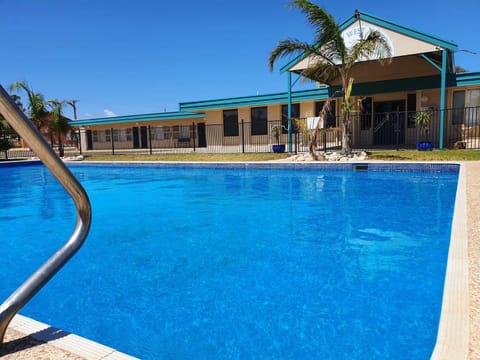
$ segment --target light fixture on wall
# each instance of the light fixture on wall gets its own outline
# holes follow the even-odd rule
[[[428,97],[426,96],[421,96],[421,101],[422,103],[426,103],[428,101]]]

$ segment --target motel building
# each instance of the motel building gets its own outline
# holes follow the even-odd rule
[[[435,148],[480,148],[480,72],[456,72],[454,55],[458,48],[457,44],[363,13],[346,20],[341,26],[346,43],[351,43],[369,31],[376,30],[382,33],[392,48],[392,63],[383,66],[376,60],[359,61],[352,69],[351,76],[355,79],[352,94],[355,105],[352,118],[352,149],[399,148],[416,148],[418,141],[429,140]],[[95,152],[143,151],[152,153],[173,151],[220,152],[271,152],[273,143],[285,144],[287,151],[308,151],[309,131],[318,120],[323,128],[317,144],[320,149],[339,149],[341,145],[341,105],[340,82],[329,87],[320,85],[310,90],[294,91],[294,85],[312,59],[301,56],[284,65],[279,71],[285,76],[286,91],[264,95],[248,96],[179,103],[179,111],[72,121],[71,125],[80,135],[80,149],[86,153]],[[428,130],[419,128],[416,123],[416,113],[429,112]],[[318,119],[325,101],[332,98],[328,115]],[[282,131],[274,133],[275,128]]]

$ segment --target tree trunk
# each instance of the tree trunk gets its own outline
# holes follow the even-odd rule
[[[350,132],[349,119],[348,114],[344,119],[342,123],[342,151],[341,151],[343,155],[347,155],[351,154],[351,136]]]
[[[314,131],[309,145],[309,150],[310,154],[314,160],[318,160],[317,154],[316,152],[317,136],[318,126],[317,126]]]
[[[60,157],[64,157],[64,150],[62,142],[61,136],[60,134],[58,139],[59,145],[59,155]]]

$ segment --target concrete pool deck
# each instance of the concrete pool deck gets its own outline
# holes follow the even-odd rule
[[[462,162],[464,179],[459,179],[459,189],[456,206],[459,205],[459,195],[463,196],[464,209],[456,209],[456,215],[463,215],[456,225],[452,224],[452,239],[467,239],[467,243],[455,248],[451,245],[449,253],[449,264],[442,311],[442,316],[437,344],[434,357],[438,359],[480,359],[480,199],[480,160],[479,161]],[[7,331],[4,342],[5,346],[0,351],[0,357],[5,360],[18,359],[130,359],[133,358],[105,346],[97,344],[30,319],[20,316],[15,317]],[[450,264],[455,264],[461,267],[452,268]],[[464,290],[459,290],[460,286],[464,286]],[[452,253],[454,249],[454,257],[452,262]],[[460,353],[455,353],[459,348]],[[447,278],[453,278],[453,282]],[[467,226],[462,228],[462,224]]]

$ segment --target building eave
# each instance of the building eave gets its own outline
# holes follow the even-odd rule
[[[185,102],[179,104],[180,110],[185,111],[192,111],[218,109],[224,109],[231,108],[255,106],[271,104],[278,104],[287,103],[288,99],[288,95],[287,91],[282,93],[277,93],[262,95],[249,96],[229,98],[210,100],[203,101]],[[292,101],[295,102],[318,99],[325,99],[329,97],[329,87],[322,87],[322,88],[298,91],[292,93]]]
[[[143,122],[159,121],[176,120],[191,119],[202,118],[206,115],[202,113],[187,112],[185,111],[181,111],[177,112],[169,112],[148,114],[132,115],[112,117],[89,119],[71,121],[70,125],[75,127],[84,126],[107,125],[112,125],[129,123],[138,122],[138,123]]]

